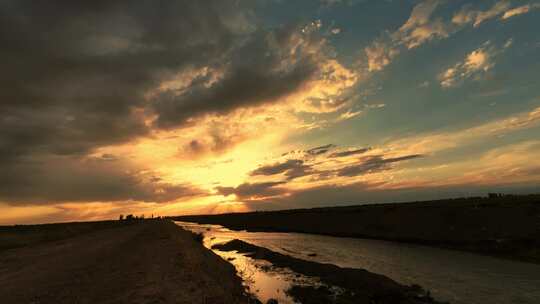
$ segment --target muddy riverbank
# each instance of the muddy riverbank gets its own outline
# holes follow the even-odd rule
[[[318,278],[323,283],[332,287],[338,287],[341,291],[332,293],[329,288],[324,286],[304,286],[296,285],[287,291],[294,299],[302,303],[353,303],[406,304],[418,304],[439,303],[434,300],[420,286],[408,286],[402,285],[382,275],[372,273],[362,269],[344,268],[333,265],[313,262],[296,258],[286,255],[236,239],[226,243],[215,245],[211,248],[223,251],[236,251],[252,258],[268,261],[273,267],[290,269],[295,272],[306,276]]]

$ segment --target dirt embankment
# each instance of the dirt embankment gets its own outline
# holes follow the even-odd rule
[[[335,236],[368,238],[415,243],[464,250],[540,263],[540,194],[527,196],[508,196],[497,198],[470,198],[421,202],[306,209],[197,216],[186,216],[174,217],[175,220],[196,222],[206,224],[219,224],[235,230],[295,232],[322,234]]]
[[[244,293],[241,280],[236,274],[234,267],[202,246],[190,232],[185,231],[168,221],[152,220],[89,232],[60,240],[45,242],[41,241],[17,248],[0,251],[0,302],[5,304],[16,303],[92,303],[249,303],[250,301]]]
[[[273,267],[286,268],[310,277],[316,277],[326,284],[343,288],[346,291],[335,296],[326,287],[296,286],[287,291],[295,300],[304,303],[354,303],[402,304],[434,304],[438,303],[418,286],[404,286],[382,275],[372,273],[362,269],[342,268],[334,265],[302,260],[242,241],[236,239],[223,244],[216,244],[211,248],[223,251],[231,251],[235,250],[252,258],[265,260],[272,263]]]
[[[54,241],[98,231],[98,230],[121,227],[137,223],[137,221],[111,221],[77,222],[28,225],[0,226],[0,250],[33,245],[40,243]]]

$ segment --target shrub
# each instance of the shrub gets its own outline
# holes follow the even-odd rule
[[[202,233],[195,233],[194,232],[193,237],[197,242],[202,243],[204,239],[204,234]]]

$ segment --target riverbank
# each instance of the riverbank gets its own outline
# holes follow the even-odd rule
[[[241,280],[237,275],[233,266],[202,246],[201,241],[190,232],[181,229],[172,222],[163,220],[147,220],[132,223],[124,222],[104,222],[69,224],[38,225],[30,227],[2,227],[0,242],[10,239],[11,248],[0,251],[0,297],[2,303],[147,303],[254,303],[245,295]],[[47,241],[44,236],[49,233],[52,240]]]
[[[296,232],[345,237],[366,238],[413,243],[461,250],[529,262],[540,263],[540,195],[525,195],[521,196],[505,196],[493,198],[484,198],[480,197],[406,203],[380,204],[276,211],[173,217],[174,220],[207,224],[218,224],[234,230],[278,232]]]
[[[328,286],[336,286],[343,290],[337,293],[331,292],[329,288],[324,286],[310,286],[296,285],[286,291],[296,301],[303,303],[368,303],[391,304],[433,304],[438,303],[425,292],[420,286],[408,286],[402,285],[382,275],[372,273],[362,269],[344,268],[329,264],[325,264],[299,259],[236,239],[223,244],[217,244],[211,247],[221,251],[236,251],[254,259],[264,260],[271,263],[272,267],[287,268],[297,273],[311,277],[315,277]]]

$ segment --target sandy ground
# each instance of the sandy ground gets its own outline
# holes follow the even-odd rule
[[[155,220],[106,229],[57,241],[0,251],[0,302],[4,304],[15,303],[183,303],[248,303],[248,299],[244,296],[240,278],[236,274],[233,266],[203,247],[190,232],[185,231],[168,221]]]

